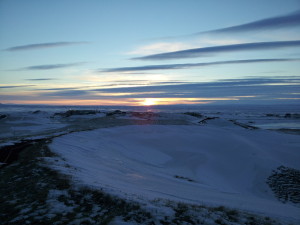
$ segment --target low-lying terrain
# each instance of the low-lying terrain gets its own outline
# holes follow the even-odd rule
[[[300,143],[298,135],[260,129],[258,122],[253,119],[246,121],[246,116],[217,113],[213,114],[195,112],[181,113],[124,112],[118,110],[107,112],[75,111],[52,114],[41,112],[35,112],[23,117],[23,121],[16,115],[8,115],[0,121],[2,128],[14,133],[3,134],[1,158],[2,166],[0,170],[0,189],[1,193],[0,220],[2,224],[296,224],[300,222],[299,191],[299,151]],[[49,129],[45,129],[45,120],[52,124]],[[259,115],[264,119],[271,116]],[[283,120],[292,119],[282,116]],[[36,115],[39,120],[32,120]]]

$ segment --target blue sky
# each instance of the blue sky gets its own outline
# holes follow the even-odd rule
[[[5,103],[40,104],[121,105],[166,104],[215,104],[222,103],[281,104],[286,103],[299,104],[300,94],[300,0],[223,1],[219,0],[205,1],[179,0],[153,1],[123,0],[98,1],[60,0],[49,1],[33,0],[1,0],[0,5],[0,102]]]

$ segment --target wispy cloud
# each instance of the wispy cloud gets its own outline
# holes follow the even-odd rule
[[[231,79],[208,82],[196,83],[171,84],[167,85],[162,83],[144,86],[109,88],[101,88],[93,89],[80,87],[80,90],[73,88],[54,88],[40,91],[36,90],[33,95],[18,95],[14,93],[10,93],[0,96],[0,101],[34,100],[59,102],[61,99],[70,104],[68,100],[92,102],[96,104],[100,102],[111,104],[124,104],[124,102],[129,102],[138,104],[146,98],[156,98],[161,102],[168,104],[184,104],[183,102],[187,100],[196,103],[200,101],[206,102],[227,101],[236,101],[246,103],[257,103],[267,101],[269,103],[279,102],[287,99],[291,102],[299,101],[300,76],[293,77],[267,78],[260,77],[243,79]]]
[[[36,90],[49,91],[59,91],[72,90],[76,90],[79,88],[70,87],[72,88],[40,88]]]
[[[61,64],[54,64],[40,65],[25,67],[18,70],[50,70],[55,69],[66,68],[70,67],[77,66],[84,64],[84,62],[79,62],[75,63]]]
[[[33,50],[46,48],[50,48],[63,47],[72,45],[87,44],[90,42],[51,42],[49,43],[42,43],[32,44],[17,46],[11,47],[3,50],[8,51],[18,51]]]
[[[32,79],[26,79],[24,80],[33,81],[46,81],[55,80],[59,80],[55,78],[34,78]]]
[[[59,97],[77,99],[111,99],[138,98],[200,98],[213,100],[216,99],[233,98],[248,101],[251,99],[256,101],[261,100],[278,98],[282,98],[286,97],[287,93],[297,93],[300,87],[300,77],[291,77],[274,79],[268,78],[257,78],[247,79],[232,79],[209,82],[197,83],[171,84],[167,85],[163,84],[143,86],[111,88],[101,88],[85,90],[78,90],[74,89],[66,90],[60,90],[49,92],[44,92],[40,93],[40,96],[55,98]]]
[[[87,94],[90,92],[83,90],[65,90],[63,91],[46,92],[40,94],[40,96],[49,96],[58,97],[65,96],[63,97],[70,96],[82,96]]]
[[[300,26],[300,10],[298,10],[287,14],[258,20],[254,21],[248,23],[240,24],[233,26],[217,29],[205,31],[201,31],[196,33],[178,36],[170,36],[166,37],[156,38],[158,40],[172,39],[183,38],[202,35],[209,34],[229,34],[247,32],[267,31],[273,30],[286,29]]]
[[[277,79],[265,78],[257,78],[250,79],[231,79],[215,81],[211,82],[195,83],[178,84],[170,85],[156,85],[129,87],[109,88],[95,89],[90,91],[98,91],[104,93],[123,93],[146,92],[158,92],[178,94],[181,93],[185,96],[191,96],[198,95],[195,97],[204,97],[229,96],[236,95],[234,96],[245,95],[253,95],[253,93],[260,94],[266,93],[274,89],[286,92],[287,90],[294,89],[290,92],[296,92],[300,85],[300,77],[282,78]]]
[[[300,26],[300,11],[295,12],[280,16],[268,18],[247,23],[229,27],[219,29],[203,32],[196,33],[196,35],[206,33],[229,33],[246,32],[253,31],[277,29],[288,28],[293,27]]]
[[[36,86],[34,85],[2,85],[1,87],[0,85],[0,89],[17,88],[29,87]]]
[[[300,40],[295,40],[293,41],[285,41],[263,42],[259,42],[249,43],[237,44],[217,46],[190,49],[172,52],[167,52],[158,54],[154,54],[141,57],[131,58],[137,60],[160,60],[175,59],[190,58],[210,56],[210,55],[220,53],[231,52],[244,51],[263,50],[276,49],[283,48],[296,47],[300,46]]]
[[[259,63],[280,62],[295,61],[299,61],[300,59],[284,58],[276,58],[272,59],[256,59],[240,60],[220,61],[204,63],[194,63],[178,64],[174,64],[154,65],[150,65],[135,67],[127,67],[113,68],[102,70],[99,71],[101,72],[123,72],[142,71],[163,70],[185,69],[190,68],[197,67],[201,67],[217,65],[236,64],[240,64]]]

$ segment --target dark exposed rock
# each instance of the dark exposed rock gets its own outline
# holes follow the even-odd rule
[[[206,124],[208,120],[218,119],[220,117],[206,117],[206,118],[198,122],[198,123],[202,124]]]
[[[188,115],[199,118],[202,118],[204,116],[199,113],[195,112],[186,112],[182,114]]]
[[[296,114],[286,113],[284,116],[284,118],[288,118],[299,119],[300,118],[300,114],[294,113]]]
[[[7,118],[7,115],[3,114],[0,115],[0,120],[3,119]]]
[[[68,110],[68,111],[61,113],[55,113],[54,116],[71,117],[69,116],[78,115],[89,115],[99,113],[99,111],[95,110]]]
[[[284,117],[287,118],[291,118],[293,116],[289,113],[286,113]]]
[[[182,179],[190,182],[194,182],[196,181],[190,178],[177,175],[173,176],[178,179]]]
[[[0,149],[0,162],[4,164],[0,167],[3,167],[13,162],[18,159],[18,156],[21,151],[34,143],[34,140],[26,140],[19,142],[14,144],[14,145],[5,146]]]
[[[299,135],[300,135],[300,129],[285,128],[280,128],[282,129],[270,129],[272,130],[281,132],[290,134]]]
[[[264,114],[268,117],[273,117],[282,118],[286,118],[299,119],[300,118],[300,114],[296,113],[287,113],[283,115],[268,113],[269,114]]]
[[[42,112],[39,110],[35,110],[37,111],[32,112],[32,114],[37,114]]]
[[[124,112],[120,110],[114,110],[116,111],[106,113],[106,116],[120,115],[126,115],[126,112]]]
[[[265,115],[268,117],[282,117],[278,114],[273,114],[269,113]]]
[[[238,122],[235,120],[228,120],[232,122],[236,125],[242,127],[246,129],[255,130],[255,129],[259,129],[259,128],[254,126]]]
[[[268,178],[267,183],[274,193],[277,198],[282,202],[286,203],[287,202],[291,202],[296,204],[300,204],[300,171],[295,169],[283,166],[279,166],[275,171],[274,169],[272,175]]]

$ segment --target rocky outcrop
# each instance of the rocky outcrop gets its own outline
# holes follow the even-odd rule
[[[287,113],[284,115],[284,119],[285,118],[299,119],[300,118],[300,114],[294,113],[295,114]]]
[[[296,113],[287,113],[283,115],[269,113],[264,115],[267,117],[271,117],[284,118],[298,119],[300,118],[300,114]]]
[[[236,125],[246,129],[255,130],[260,128],[254,126],[238,122],[235,120],[228,120],[231,122]]]
[[[287,202],[291,202],[296,204],[300,204],[300,171],[295,169],[283,166],[279,166],[275,171],[274,169],[272,175],[268,178],[267,183],[274,193],[277,198],[282,202],[286,203]]]
[[[188,115],[199,118],[202,118],[204,116],[199,113],[195,112],[186,112],[182,114]]]
[[[37,111],[33,111],[32,114],[37,114],[41,113],[41,110],[35,110]]]
[[[13,162],[18,159],[18,156],[21,151],[26,148],[30,146],[34,143],[34,140],[23,140],[23,141],[16,143],[12,145],[5,146],[1,148],[0,149],[0,168],[5,166]]]
[[[208,120],[218,119],[220,117],[205,117],[207,118],[200,120],[202,121],[197,122],[200,124],[206,124]]]
[[[99,111],[95,110],[68,110],[68,111],[61,113],[55,113],[54,116],[55,118],[55,116],[68,117],[75,115],[89,115],[99,113]]]
[[[106,116],[123,115],[127,115],[125,114],[127,113],[120,110],[114,110],[116,111],[106,113]]]
[[[0,114],[0,120],[3,119],[7,118],[7,115],[3,114]]]

